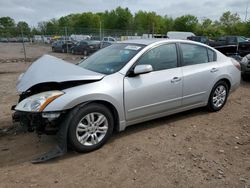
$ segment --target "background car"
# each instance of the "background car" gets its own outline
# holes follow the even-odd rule
[[[52,51],[54,52],[58,52],[67,53],[74,43],[70,40],[65,41],[63,40],[58,40],[54,42],[53,41],[51,48],[52,46]]]
[[[247,39],[247,38],[240,36],[222,36],[220,37],[214,41],[210,41],[209,45],[213,47],[222,53],[228,56],[240,54],[242,57],[250,53],[250,43]]]
[[[117,42],[115,38],[111,37],[104,37],[102,41],[101,40],[100,48],[104,48],[113,44]]]
[[[198,42],[205,44],[209,44],[209,39],[205,36],[191,36],[186,38],[189,40],[190,40]]]
[[[0,42],[2,42],[7,43],[8,41],[8,39],[6,38],[0,38]]]
[[[100,49],[100,41],[88,40],[82,40],[82,41],[75,43],[77,44],[72,45],[71,49],[70,50],[72,54],[82,54],[86,56],[95,52]]]
[[[241,62],[240,60],[241,66],[242,76],[243,80],[248,80],[246,79],[250,78],[250,54],[242,58]]]

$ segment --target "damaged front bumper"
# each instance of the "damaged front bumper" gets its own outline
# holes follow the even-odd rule
[[[15,111],[12,116],[13,121],[16,122],[20,122],[21,125],[26,127],[29,132],[33,132],[34,131],[39,135],[44,134],[51,135],[56,134],[57,136],[57,143],[56,147],[51,150],[32,160],[31,162],[35,164],[36,163],[42,163],[55,158],[59,157],[63,155],[67,152],[67,133],[69,121],[67,121],[67,111],[57,112],[31,112]],[[10,109],[15,110],[15,106],[14,106]]]
[[[59,129],[59,125],[61,122],[66,113],[66,111],[60,112],[28,112],[20,111],[16,111],[12,114],[12,118],[13,122],[20,122],[21,125],[26,127],[27,129],[27,131],[32,132],[34,131],[40,135],[41,134],[49,134],[47,135],[55,134]],[[15,110],[15,106],[12,106],[11,110]]]

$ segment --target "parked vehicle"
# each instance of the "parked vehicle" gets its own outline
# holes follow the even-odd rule
[[[60,141],[55,150],[35,160],[34,162],[42,162],[51,158],[61,155],[67,151],[67,141],[77,152],[88,152],[100,148],[110,137],[114,130],[122,131],[127,127],[134,124],[199,107],[206,107],[211,111],[220,111],[225,104],[230,93],[240,85],[240,64],[236,61],[227,57],[216,50],[206,45],[186,40],[134,40],[117,43],[100,50],[77,65],[46,55],[34,62],[24,74],[18,79],[17,90],[20,95],[19,103],[12,108],[16,111],[13,120],[19,120],[31,130],[36,130],[39,134],[57,132]]]
[[[78,42],[70,48],[72,54],[82,54],[86,56],[95,52],[100,49],[100,41],[87,40],[83,40],[83,41]]]
[[[188,37],[195,36],[195,34],[191,32],[184,32],[174,31],[171,31],[167,32],[167,38],[172,39],[181,39],[186,40]]]
[[[17,38],[13,37],[12,38],[8,38],[8,42],[18,42]]]
[[[69,40],[67,41],[62,40],[58,40],[58,41],[53,42],[51,48],[52,46],[52,51],[54,52],[58,52],[67,53],[71,48],[74,44],[73,42]]]
[[[100,48],[104,48],[109,46],[113,44],[113,42],[103,41],[102,41],[100,45]]]
[[[104,48],[113,44],[117,42],[115,38],[111,37],[104,37],[102,41],[101,40],[100,48]]]
[[[186,38],[189,40],[190,40],[198,42],[205,44],[209,44],[209,39],[205,36],[191,36]]]
[[[6,38],[0,38],[0,42],[7,43],[8,41],[8,39]]]
[[[250,78],[250,54],[246,55],[246,56],[242,58],[241,63],[242,78],[245,80],[247,80],[247,78]]]
[[[246,56],[246,55],[250,54],[250,42],[248,39],[247,41],[241,42],[238,44],[238,54],[242,57]]]
[[[249,53],[250,53],[249,48],[250,50],[250,43],[245,37],[239,36],[222,36],[224,37],[219,37],[218,39],[214,41],[209,44],[211,46],[218,50],[224,54],[228,56],[238,54],[238,53],[241,55],[245,55]]]

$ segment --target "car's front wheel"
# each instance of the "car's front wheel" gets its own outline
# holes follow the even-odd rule
[[[69,128],[68,136],[70,145],[78,152],[88,152],[99,148],[108,140],[111,135],[113,131],[114,123],[114,119],[112,114],[108,108],[101,104],[97,104],[93,103],[86,106],[82,107],[72,119]]]
[[[209,98],[208,105],[209,106],[207,106],[210,111],[218,111],[222,109],[225,104],[227,100],[229,90],[228,87],[227,83],[224,81],[218,81],[213,88]]]

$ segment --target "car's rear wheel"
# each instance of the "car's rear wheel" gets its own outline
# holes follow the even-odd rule
[[[78,152],[86,152],[98,149],[108,140],[111,135],[113,131],[114,123],[114,119],[109,109],[103,105],[94,103],[83,107],[78,112],[74,118],[72,118],[72,122],[70,124],[68,133],[70,146],[74,148]]]
[[[208,105],[209,106],[207,106],[210,111],[218,111],[222,109],[225,104],[227,100],[228,95],[228,91],[229,91],[227,83],[224,81],[218,81],[213,88],[209,98]]]

